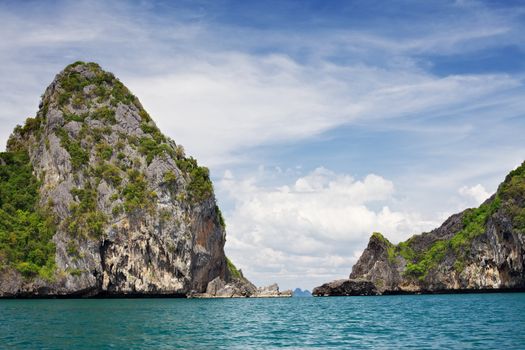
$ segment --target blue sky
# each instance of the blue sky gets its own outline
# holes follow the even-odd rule
[[[517,1],[464,1],[124,1],[0,1],[0,123],[0,143],[3,147],[12,128],[36,112],[40,95],[61,68],[76,60],[95,61],[114,73],[140,98],[163,132],[185,146],[187,152],[211,169],[218,201],[225,213],[228,226],[226,252],[257,285],[277,282],[285,288],[314,286],[328,280],[346,277],[372,231],[380,230],[395,242],[438,225],[447,215],[478,204],[493,193],[505,174],[525,159],[523,132],[525,128],[525,5]]]

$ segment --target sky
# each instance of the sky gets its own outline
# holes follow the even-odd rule
[[[278,282],[281,288],[311,288],[334,279],[347,278],[373,231],[380,231],[394,243],[436,227],[451,214],[480,204],[492,194],[507,173],[525,160],[525,3],[516,1],[281,1],[0,1],[0,143],[2,151],[13,127],[36,113],[41,94],[59,71],[76,60],[93,61],[115,74],[137,96],[163,132],[210,169],[217,200],[225,216],[227,228],[226,253],[251,281],[260,286]]]

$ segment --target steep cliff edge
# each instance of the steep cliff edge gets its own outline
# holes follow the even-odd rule
[[[525,290],[525,161],[521,166],[509,173],[494,195],[477,208],[466,210],[450,217],[438,228],[430,232],[414,236],[404,242],[394,245],[378,232],[374,233],[362,255],[352,269],[349,281],[367,281],[373,283],[373,288],[367,289],[367,294],[426,293],[510,290]],[[315,295],[341,295],[338,290],[323,285],[313,290]]]
[[[207,169],[198,165],[196,160],[185,155],[182,147],[163,135],[135,96],[112,74],[104,71],[95,63],[76,62],[59,73],[44,93],[36,118],[28,118],[24,126],[18,126],[8,140],[7,152],[0,154],[0,297],[27,296],[164,295],[182,296],[205,292],[210,282],[217,278],[227,283],[241,283],[232,264],[228,264],[224,253],[225,235],[224,221],[217,205]]]

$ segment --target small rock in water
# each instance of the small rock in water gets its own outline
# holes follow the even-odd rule
[[[314,288],[312,294],[315,296],[364,296],[377,295],[378,291],[373,283],[369,281],[359,280],[344,279],[338,280],[332,282],[326,283],[321,286]]]

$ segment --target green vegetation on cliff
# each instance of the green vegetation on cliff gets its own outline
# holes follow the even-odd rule
[[[219,207],[216,205],[215,207],[216,211],[220,226],[224,229],[226,229],[226,225],[225,220],[221,211]]]
[[[24,126],[18,125],[15,128],[12,136],[17,135],[14,137],[10,137],[7,142],[7,149],[12,152],[27,152],[27,140],[32,134],[36,139],[40,139],[42,134],[43,124],[43,118],[39,115],[34,118],[27,118],[25,122]],[[42,109],[48,108],[45,104]]]
[[[515,229],[522,234],[525,234],[525,161],[521,166],[510,172],[507,176],[505,180],[498,189],[498,194],[502,204],[502,209],[506,211],[512,219],[512,222]]]
[[[98,195],[96,189],[94,189],[89,182],[83,188],[75,189],[70,192],[76,200],[69,208],[71,212],[70,216],[66,219],[65,224],[68,231],[69,232],[76,237],[89,237],[98,238],[103,235],[103,230],[107,220],[106,216],[101,211],[97,209],[97,203]]]
[[[145,135],[140,137],[123,135],[125,139],[145,157],[148,166],[157,157],[170,157],[176,159],[176,163],[189,181],[187,188],[190,201],[196,203],[206,200],[213,194],[213,188],[207,168],[199,166],[193,157],[185,157],[182,148],[174,147],[155,125],[153,121],[137,99],[113,74],[103,71],[98,64],[79,61],[67,66],[58,81],[60,86],[59,105],[66,122],[79,122],[83,124],[78,138],[74,139],[62,126],[55,131],[62,145],[69,153],[73,169],[78,170],[87,165],[90,159],[90,148],[94,149],[99,159],[108,160],[113,156],[113,148],[103,140],[104,128],[96,129],[87,129],[85,120],[99,120],[111,131],[110,126],[116,124],[115,108],[118,104],[133,105],[138,111],[141,118],[140,128]],[[128,212],[145,207],[149,196],[143,189],[147,185],[141,182],[139,176],[134,177],[140,181],[135,184],[129,183],[122,191],[125,201],[124,206]],[[113,185],[118,185],[124,180],[113,166],[105,164],[95,169],[96,175],[105,179]],[[82,112],[80,115],[72,112],[71,105],[75,107],[74,99],[84,99],[83,105],[96,110],[90,112]],[[39,120],[30,120],[20,131],[34,128],[40,125]],[[83,64],[91,74],[81,74],[73,68]],[[89,96],[93,94],[97,96],[96,103]],[[121,152],[117,155],[122,159],[126,156]],[[88,147],[83,146],[87,142]]]
[[[139,209],[144,209],[150,206],[156,197],[155,193],[148,190],[148,185],[146,181],[145,176],[137,170],[133,169],[128,171],[129,181],[122,191],[122,195],[124,199],[124,207],[127,213],[131,213]]]
[[[372,235],[372,237],[381,242],[387,244],[385,245],[390,246],[392,245],[390,241],[383,236],[380,232],[373,232]]]
[[[58,103],[61,108],[71,103],[75,106],[88,105],[84,98],[84,89],[90,85],[94,85],[93,93],[98,97],[98,102],[102,102],[109,99],[110,105],[115,106],[119,103],[128,104],[138,104],[137,98],[111,73],[103,71],[98,64],[92,62],[88,63],[78,61],[66,67],[63,75],[59,81],[62,91],[58,97]],[[72,69],[80,65],[84,65],[93,73],[88,77]],[[112,120],[111,113],[104,116]]]
[[[212,195],[213,191],[213,186],[210,179],[209,174],[208,168],[199,166],[197,162],[192,156],[188,158],[177,159],[176,163],[178,168],[182,171],[189,175],[190,179],[188,186],[188,191],[193,202],[199,202],[204,200],[208,198]]]
[[[72,166],[75,170],[80,168],[88,163],[89,159],[89,155],[87,151],[83,148],[79,142],[70,138],[66,130],[62,128],[60,128],[55,131],[60,140],[61,146],[66,149],[70,156]]]
[[[431,246],[422,251],[415,251],[413,247],[414,237],[397,245],[388,247],[388,257],[391,262],[396,262],[399,256],[404,258],[407,262],[404,274],[408,276],[412,276],[420,280],[424,280],[430,271],[435,268],[448,254],[452,254],[456,260],[454,266],[459,273],[463,269],[466,256],[469,252],[470,246],[473,239],[485,233],[487,221],[499,210],[511,217],[514,228],[521,233],[525,233],[525,161],[521,166],[509,173],[505,180],[500,186],[494,197],[484,203],[477,208],[465,210],[462,220],[462,228],[452,238],[435,241]]]
[[[466,211],[463,217],[463,228],[450,239],[446,240],[439,240],[435,242],[427,249],[421,252],[413,252],[408,241],[404,246],[403,256],[408,262],[405,271],[406,275],[413,276],[423,280],[431,269],[435,268],[445,257],[449,253],[454,254],[456,261],[455,267],[460,270],[463,266],[462,262],[469,249],[470,244],[474,238],[484,233],[486,223],[489,218],[500,206],[500,200],[496,196],[494,199],[486,203],[475,209],[470,209]]]
[[[227,268],[231,277],[235,279],[239,279],[242,278],[242,274],[241,273],[236,267],[231,260],[227,257],[226,256]]]
[[[52,216],[48,215],[38,208],[39,195],[38,191],[40,184],[36,177],[32,174],[33,170],[27,153],[21,152],[6,152],[0,154],[0,266],[10,266],[15,268],[27,277],[39,276],[48,279],[52,278],[55,267],[55,247],[51,240],[54,234],[55,229]]]

